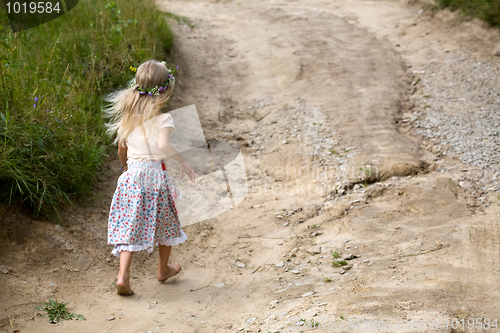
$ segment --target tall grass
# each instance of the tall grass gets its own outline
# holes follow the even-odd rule
[[[500,0],[437,0],[438,6],[442,8],[446,7],[452,10],[461,10],[465,14],[471,16],[480,18],[488,23],[493,26],[500,26]]]
[[[173,37],[165,20],[165,14],[158,11],[152,0],[123,0],[117,3],[95,0],[80,0],[79,4],[71,11],[51,22],[25,31],[14,33],[10,30],[5,12],[0,17],[0,202],[21,204],[29,208],[36,215],[57,215],[62,206],[70,202],[74,195],[87,195],[104,159],[106,144],[110,142],[104,132],[101,110],[103,96],[113,90],[124,86],[133,75],[129,68],[151,58],[161,59],[172,49]]]

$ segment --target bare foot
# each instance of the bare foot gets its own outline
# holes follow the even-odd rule
[[[181,268],[180,264],[176,263],[172,265],[167,265],[167,269],[164,271],[159,271],[157,279],[161,282],[163,282],[167,280],[169,278],[176,275],[180,272]]]
[[[119,277],[118,276],[116,285],[117,289],[117,294],[120,295],[125,296],[129,296],[134,294],[134,291],[130,288],[130,284],[129,283],[130,277]]]

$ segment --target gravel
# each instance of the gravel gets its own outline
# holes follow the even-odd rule
[[[449,152],[457,154],[461,162],[481,169],[484,178],[495,182],[498,188],[497,178],[500,174],[500,152],[499,148],[500,116],[500,65],[496,62],[479,62],[471,56],[464,54],[450,53],[444,62],[432,62],[425,66],[419,71],[414,71],[415,81],[419,80],[424,94],[417,93],[416,104],[413,116],[410,121],[417,132],[429,140],[439,157]]]

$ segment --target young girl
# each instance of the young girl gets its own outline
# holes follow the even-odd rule
[[[108,133],[117,134],[118,154],[122,165],[129,168],[119,177],[117,187],[112,200],[108,224],[108,244],[115,244],[112,254],[120,257],[120,265],[117,280],[117,294],[122,295],[130,295],[134,293],[130,286],[129,270],[134,252],[145,250],[151,254],[155,245],[159,246],[158,281],[164,281],[180,272],[181,266],[177,263],[168,266],[171,247],[185,241],[187,237],[181,228],[174,200],[178,197],[178,192],[170,175],[166,172],[165,161],[171,157],[180,163],[180,175],[182,179],[184,172],[194,182],[194,172],[185,159],[170,142],[170,137],[175,130],[172,116],[161,112],[173,91],[175,79],[163,61],[148,60],[138,68],[129,88],[112,94],[107,99],[112,105],[105,111],[112,121],[108,125]]]

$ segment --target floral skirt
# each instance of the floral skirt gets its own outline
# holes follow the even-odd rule
[[[176,245],[185,241],[187,237],[182,230],[175,205],[175,200],[181,195],[176,188],[173,180],[167,171],[163,170],[161,161],[141,161],[128,163],[128,169],[119,177],[117,187],[112,200],[108,224],[108,244],[116,244],[112,252],[117,257],[121,251],[138,251],[145,250],[150,254],[153,250],[155,245]]]

